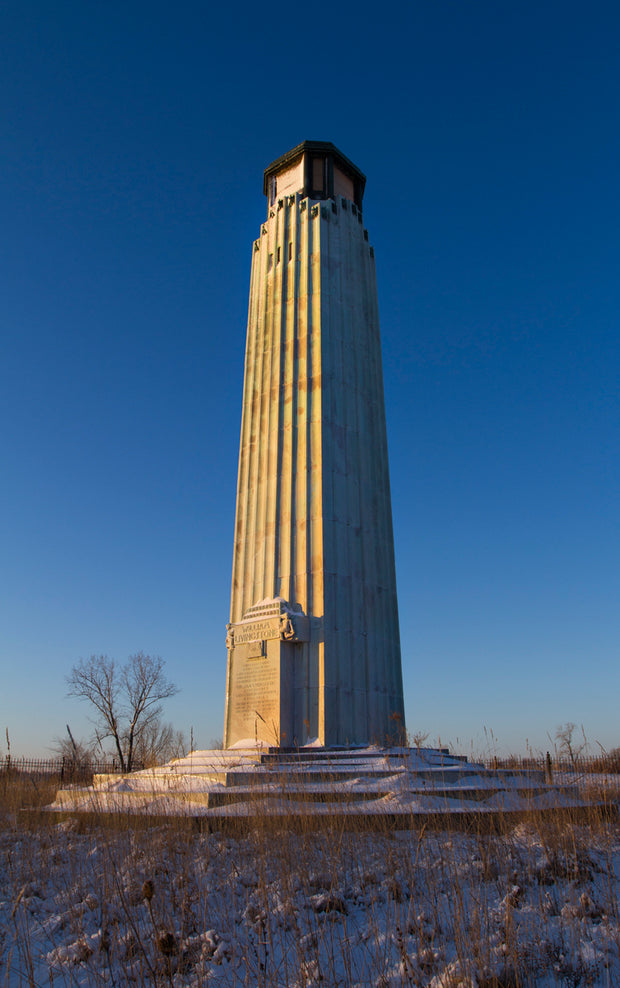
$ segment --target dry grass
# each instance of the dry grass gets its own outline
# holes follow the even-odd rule
[[[568,810],[556,815],[533,815],[518,823],[509,815],[494,815],[493,823],[457,832],[420,826],[397,832],[386,817],[383,829],[347,831],[344,819],[333,815],[320,831],[306,829],[305,822],[268,818],[255,822],[238,834],[200,833],[187,821],[154,822],[125,815],[60,823],[38,812],[54,794],[43,782],[0,778],[0,987],[62,985],[277,986],[415,986],[419,988],[594,988],[620,985],[620,832],[612,804],[593,807],[579,819]]]
[[[27,809],[31,811],[42,809],[52,801],[58,788],[59,780],[48,776],[38,776],[12,771],[5,771],[0,773],[0,819],[5,826],[8,818],[15,815],[18,811]]]

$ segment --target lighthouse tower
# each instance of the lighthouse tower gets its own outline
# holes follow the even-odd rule
[[[404,735],[403,694],[381,355],[374,253],[361,217],[365,175],[330,142],[305,141],[272,163],[263,173],[268,215],[253,246],[238,479],[230,622],[227,627],[228,664],[224,747],[243,740],[261,740],[269,745],[290,747],[318,739],[324,746],[398,742]]]

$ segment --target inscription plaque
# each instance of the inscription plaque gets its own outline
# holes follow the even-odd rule
[[[280,713],[279,664],[278,645],[274,650],[275,654],[270,655],[263,642],[250,642],[240,646],[236,639],[233,661],[234,692],[230,700],[230,714],[238,736],[251,738],[255,735],[257,721],[265,724],[268,732],[274,731],[274,736],[279,729]],[[264,738],[265,730],[263,726],[260,732]],[[267,656],[263,652],[263,647],[267,652]]]
[[[262,640],[272,639],[276,639],[280,637],[280,617],[269,619],[245,625],[239,625],[235,626],[235,633],[234,637],[235,645]]]

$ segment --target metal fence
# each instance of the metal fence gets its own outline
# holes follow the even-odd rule
[[[80,761],[66,757],[53,759],[31,758],[6,756],[0,758],[0,775],[22,775],[34,777],[44,777],[66,782],[91,781],[94,774],[115,774],[121,772],[120,763],[115,759],[102,761],[90,760]],[[134,764],[132,769],[137,770],[144,767],[140,764]]]
[[[51,759],[6,756],[0,756],[0,776],[8,774],[48,777],[68,782],[90,780],[94,774],[121,774],[120,764],[117,759],[79,761],[68,757]],[[607,754],[589,757],[577,757],[572,761],[564,756],[526,757],[488,757],[478,758],[474,755],[469,755],[468,760],[482,762],[488,770],[515,769],[525,772],[543,769],[549,774],[556,772],[586,774],[595,773],[620,774],[620,753],[616,750]],[[144,765],[140,763],[133,763],[132,771],[144,769]]]
[[[544,756],[536,757],[523,757],[513,756],[505,758],[499,757],[485,757],[479,760],[489,769],[515,769],[525,772],[543,769],[549,774],[556,772],[560,773],[585,775],[594,774],[605,774],[616,775],[620,774],[620,754],[618,750],[596,756],[576,756],[572,759],[566,756],[548,753]]]

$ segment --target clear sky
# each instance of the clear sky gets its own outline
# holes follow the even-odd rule
[[[139,649],[162,656],[181,693],[167,705],[167,717],[203,746],[222,735],[234,509],[251,248],[266,213],[261,174],[268,163],[304,139],[331,140],[368,175],[363,215],[377,258],[407,723],[463,750],[546,750],[558,725],[572,720],[606,748],[620,745],[619,454],[620,7],[611,2],[409,0],[401,3],[227,4],[7,0],[0,11],[1,277],[0,304],[0,728],[8,727],[14,754],[44,754],[55,735],[88,733],[86,710],[66,695],[65,676],[79,657],[103,652],[122,660]]]

